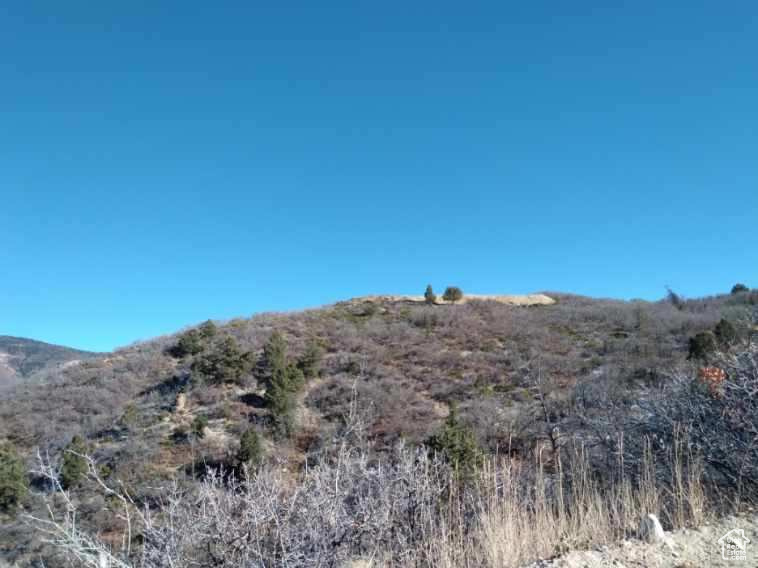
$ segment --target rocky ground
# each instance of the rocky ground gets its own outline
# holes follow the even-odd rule
[[[593,550],[579,551],[572,551],[559,558],[541,561],[530,565],[529,568],[671,568],[728,567],[743,566],[758,567],[758,515],[746,515],[738,517],[731,517],[693,529],[685,529],[665,534],[664,540],[652,543],[628,540],[612,546],[605,546]],[[745,560],[723,559],[718,539],[733,529],[743,529],[745,537],[749,538],[751,543],[747,545]]]

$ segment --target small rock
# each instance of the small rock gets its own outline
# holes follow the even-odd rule
[[[665,541],[665,534],[658,518],[653,514],[649,514],[643,518],[640,524],[639,533],[639,537],[643,540],[649,543],[657,543]]]
[[[186,409],[186,403],[187,401],[185,393],[179,393],[176,400],[176,413],[183,413]]]

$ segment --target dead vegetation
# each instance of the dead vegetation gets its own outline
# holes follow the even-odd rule
[[[661,476],[649,450],[634,477],[626,475],[622,462],[617,463],[619,475],[606,479],[597,478],[582,446],[565,447],[548,465],[540,452],[527,461],[507,456],[493,456],[471,477],[460,478],[456,466],[422,449],[400,445],[380,458],[372,451],[355,403],[348,418],[317,460],[293,479],[277,462],[244,473],[240,479],[212,469],[198,486],[185,490],[173,483],[157,504],[143,509],[123,488],[110,486],[99,477],[96,463],[90,462],[91,485],[113,498],[122,530],[106,542],[78,525],[77,504],[58,484],[55,470],[43,462],[39,471],[52,487],[50,515],[46,517],[26,517],[65,556],[84,566],[99,566],[105,557],[111,566],[150,568],[181,566],[304,566],[405,566],[513,568],[540,558],[548,558],[574,548],[590,547],[636,536],[640,517],[653,513],[663,517],[670,528],[689,526],[703,521],[704,501],[700,466],[692,456],[674,449],[663,464],[674,476],[669,480]],[[133,546],[132,533],[141,534],[139,547]]]
[[[558,527],[545,538],[555,548],[569,532],[568,544],[586,538],[568,527],[578,513],[561,513],[554,500],[556,479],[567,476],[564,486],[573,488],[574,452],[579,452],[608,521],[595,520],[610,539],[621,533],[616,494],[635,493],[632,503],[648,502],[641,478],[645,459],[644,440],[650,440],[649,464],[655,464],[656,490],[661,496],[688,493],[688,465],[672,490],[669,462],[675,424],[669,423],[650,428],[656,407],[664,417],[668,411],[660,401],[676,401],[703,363],[687,359],[690,337],[713,329],[724,317],[735,324],[735,348],[749,344],[752,311],[758,299],[752,292],[703,299],[654,302],[600,300],[550,293],[556,304],[524,307],[474,299],[459,305],[430,305],[389,301],[351,302],[293,314],[266,314],[217,325],[220,339],[233,338],[241,361],[255,362],[275,329],[283,336],[293,361],[301,361],[315,344],[323,353],[320,369],[296,396],[295,431],[289,440],[272,437],[270,413],[263,384],[257,382],[253,364],[232,381],[197,381],[193,374],[194,353],[178,359],[169,352],[177,343],[176,336],[160,338],[70,367],[46,371],[8,393],[0,403],[0,436],[15,445],[31,464],[36,447],[59,464],[62,450],[75,434],[86,437],[105,484],[124,483],[135,502],[158,511],[167,485],[175,482],[182,495],[193,495],[207,472],[233,471],[242,484],[236,457],[241,435],[252,428],[263,436],[264,470],[281,475],[282,488],[304,487],[303,475],[326,463],[354,396],[364,403],[364,467],[390,467],[400,446],[420,460],[424,443],[441,430],[454,404],[461,422],[487,457],[491,481],[511,470],[532,493],[508,505],[495,499],[496,493],[465,493],[464,525],[451,524],[446,533],[419,537],[429,553],[444,550],[440,540],[457,538],[477,542],[478,550],[450,546],[487,567],[515,554],[508,549],[482,560],[486,534],[505,547],[504,519],[511,519],[520,532],[526,522],[536,522],[534,506],[535,477],[541,470],[550,506],[540,514]],[[89,483],[70,491],[82,530],[119,525]],[[51,555],[17,519],[9,519],[0,533],[3,555],[9,560]],[[696,517],[696,509],[682,505],[696,500],[682,497],[676,507],[666,500],[664,520],[674,527]],[[207,421],[207,438],[194,435],[191,424],[201,414]],[[25,504],[26,514],[44,515],[43,504],[36,497]],[[702,463],[705,479],[715,479],[712,463]],[[750,498],[750,484],[742,475],[741,493]],[[370,552],[348,548],[345,555],[363,557]],[[580,500],[589,515],[599,507]],[[629,504],[629,518],[643,507]],[[433,518],[444,526],[447,517]]]

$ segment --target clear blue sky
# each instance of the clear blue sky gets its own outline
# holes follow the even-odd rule
[[[688,297],[726,291],[738,280],[758,287],[758,5],[752,1],[551,2],[345,1],[313,2],[25,1],[3,2],[0,17],[0,332],[102,351],[203,320],[312,306],[367,293],[421,293],[426,284],[456,284],[471,292],[518,293],[549,289],[599,296],[660,299],[667,284]]]

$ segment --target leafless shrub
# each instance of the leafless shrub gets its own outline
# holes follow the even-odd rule
[[[57,483],[57,472],[43,461],[39,471],[56,490],[47,500],[58,500],[59,506],[48,507],[48,518],[32,517],[28,520],[77,565],[151,568],[204,566],[237,567],[289,566],[293,567],[342,566],[360,558],[381,566],[445,566],[506,567],[553,555],[569,547],[593,545],[632,535],[641,514],[660,513],[667,503],[679,504],[664,512],[674,525],[693,520],[699,479],[696,475],[679,478],[667,486],[658,485],[651,461],[643,460],[636,483],[626,476],[611,484],[592,475],[584,448],[574,444],[552,458],[549,472],[542,451],[531,460],[491,459],[477,475],[463,483],[447,463],[421,449],[397,446],[392,454],[380,460],[372,457],[361,416],[354,403],[342,430],[316,462],[294,477],[278,465],[244,473],[242,480],[211,471],[197,488],[181,490],[176,483],[167,489],[157,508],[139,507],[122,487],[112,488],[100,479],[94,461],[88,460],[92,483],[112,499],[121,523],[121,537],[108,543],[81,529],[77,523],[77,505]],[[134,546],[134,535],[140,534],[140,547]]]
[[[709,478],[733,491],[736,501],[745,498],[758,499],[758,346],[752,345],[736,353],[718,353],[713,360],[713,368],[723,371],[712,378],[706,373],[678,372],[664,391],[643,404],[648,413],[646,427],[665,444],[670,444],[670,434],[674,427],[682,428],[693,450],[702,455],[709,470]]]

